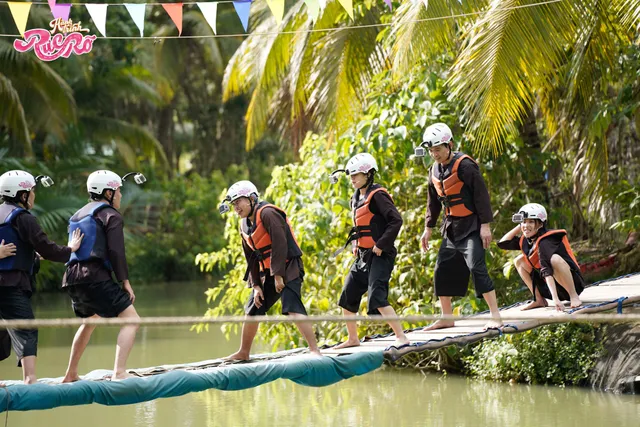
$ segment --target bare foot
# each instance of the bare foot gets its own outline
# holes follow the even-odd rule
[[[483,328],[485,331],[489,329],[501,328],[503,325],[502,321],[499,319],[493,319],[491,320],[485,324],[484,328]]]
[[[323,357],[323,355],[319,349],[313,349],[315,350],[310,350],[310,353],[313,355]]]
[[[68,383],[80,381],[81,378],[77,375],[79,374],[69,374],[67,373],[64,378],[63,377],[62,383]]]
[[[132,378],[134,376],[126,372],[121,372],[123,373],[114,373],[111,378],[111,381],[120,381],[128,378]]]
[[[223,360],[230,361],[234,360],[235,361],[246,361],[250,360],[250,355],[251,354],[239,351],[237,352],[232,354],[224,358],[223,359]]]
[[[394,342],[392,345],[397,348],[398,348],[405,345],[410,344],[410,340],[405,336],[401,337],[398,337]]]
[[[546,301],[546,299],[542,298],[535,301],[533,301],[521,308],[521,311],[531,310],[531,309],[543,307],[547,307],[548,305]]]
[[[572,308],[576,308],[581,306],[582,305],[582,301],[580,300],[578,296],[574,297],[576,298],[571,298],[570,301],[570,307]]]
[[[0,383],[0,388],[6,388],[6,385],[4,383]]]
[[[347,341],[337,345],[334,347],[332,348],[336,349],[340,349],[344,348],[355,347],[360,346],[360,342],[356,340],[354,340],[348,339]]]
[[[429,331],[453,327],[455,326],[455,322],[451,320],[439,320],[434,323],[422,329],[422,331]]]

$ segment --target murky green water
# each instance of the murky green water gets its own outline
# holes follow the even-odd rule
[[[455,376],[426,375],[416,372],[385,368],[367,375],[322,388],[310,388],[296,385],[289,381],[281,380],[249,390],[226,392],[214,390],[134,405],[111,407],[96,405],[60,408],[26,413],[14,412],[9,414],[8,426],[120,427],[301,426],[448,426],[587,427],[595,426],[640,427],[640,397],[611,395],[582,389],[515,385],[482,382]],[[188,327],[142,327],[128,365],[132,367],[198,361],[227,355],[236,349],[238,338],[228,341],[214,328],[208,333],[198,335],[188,331]],[[136,306],[141,316],[176,315],[200,315],[205,311],[204,285],[171,284],[167,286],[136,290],[137,297]],[[40,377],[56,377],[64,374],[74,329],[41,329],[37,372]],[[117,329],[97,329],[81,363],[81,372],[112,367]],[[48,295],[36,301],[37,317],[71,317],[72,313],[66,295]],[[0,363],[0,378],[18,379],[21,374],[12,357]]]

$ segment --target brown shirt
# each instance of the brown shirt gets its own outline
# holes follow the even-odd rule
[[[460,241],[473,232],[479,230],[481,224],[493,222],[493,215],[490,202],[490,197],[485,183],[477,164],[469,159],[465,159],[460,162],[458,169],[458,176],[470,190],[473,196],[474,214],[464,217],[445,216],[441,229],[443,236],[447,235],[452,241]],[[442,210],[442,205],[438,198],[438,194],[431,180],[428,185],[428,197],[426,217],[426,226],[430,228],[435,227],[439,216]],[[450,176],[454,164],[453,160],[444,167],[438,163],[432,166],[435,177],[441,176],[443,180]]]
[[[32,246],[36,252],[46,260],[63,263],[68,261],[71,254],[71,249],[66,246],[61,246],[51,241],[42,229],[33,215],[26,213],[22,213],[15,218],[15,223],[16,230],[20,238],[26,243]],[[16,270],[0,272],[0,286],[15,286],[26,291],[31,291],[31,277],[27,272]]]
[[[300,277],[304,272],[302,261],[300,257],[293,258],[287,262],[288,245],[287,241],[288,225],[283,217],[277,210],[270,207],[267,207],[261,210],[261,219],[264,226],[271,239],[271,268],[265,271],[265,276],[283,276],[285,284]],[[249,280],[248,282],[250,286],[261,285],[262,281],[260,277],[260,265],[252,250],[243,239],[242,243],[249,270]],[[255,225],[251,227],[250,232],[254,231]]]
[[[99,225],[103,226],[106,236],[108,257],[117,280],[123,281],[128,279],[128,268],[125,251],[124,236],[124,224],[122,216],[115,208],[108,207],[98,211],[95,215],[97,221]],[[112,279],[111,271],[107,268],[101,260],[91,260],[78,262],[68,267],[65,273],[62,286],[104,282]]]

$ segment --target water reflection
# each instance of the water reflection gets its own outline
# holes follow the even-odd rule
[[[640,425],[640,397],[606,394],[585,389],[514,385],[477,381],[455,376],[426,375],[413,371],[384,368],[373,373],[323,388],[307,388],[282,379],[250,390],[225,392],[214,390],[134,405],[114,407],[96,405],[59,408],[52,410],[9,414],[9,426],[128,427],[292,426],[409,426],[458,427],[499,426],[536,427],[547,426],[578,427],[605,426],[628,427]],[[188,331],[188,327],[141,328],[129,365],[139,367],[203,360],[223,356],[237,348],[237,337],[230,342],[225,340],[215,327],[210,333],[198,335]],[[200,289],[174,294],[174,284],[172,290],[165,293],[158,289],[144,298],[140,298],[139,311],[146,316],[166,314],[167,309],[179,315],[202,314]],[[64,329],[41,330],[41,344],[38,370],[41,376],[59,376],[64,373],[73,331]],[[112,366],[117,329],[105,328],[96,330],[80,368],[82,372]],[[38,317],[71,316],[65,300],[38,306]],[[0,363],[0,378],[17,378],[21,374],[11,359]]]

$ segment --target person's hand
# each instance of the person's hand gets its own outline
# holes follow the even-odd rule
[[[0,259],[6,258],[12,256],[16,255],[16,246],[12,243],[5,244],[4,238],[0,243]]]
[[[128,279],[123,282],[123,287],[124,289],[129,295],[132,305],[135,301],[135,295],[133,290]]]
[[[383,251],[379,248],[376,246],[375,245],[372,249],[373,253],[378,256],[380,256],[381,255]]]
[[[434,229],[426,227],[420,239],[421,240],[421,244],[423,251],[425,251],[429,250],[429,241],[431,237],[433,230]]]
[[[553,300],[555,307],[557,311],[563,312],[565,307],[564,306],[560,300],[556,298],[556,299]]]
[[[80,247],[84,236],[79,228],[75,230],[74,231],[68,245],[71,248],[72,252],[76,252]]]
[[[262,306],[264,299],[264,294],[262,288],[259,286],[255,286],[253,287],[254,291],[254,296],[253,301],[254,299],[254,304],[258,309]]]
[[[485,224],[482,224],[480,228],[480,235],[483,245],[484,249],[488,249],[492,240],[492,236],[489,222]]]
[[[284,289],[285,285],[284,281],[282,276],[276,275],[275,277],[274,275],[275,283],[275,288],[278,293],[279,293]]]

